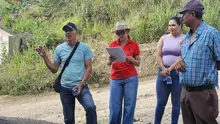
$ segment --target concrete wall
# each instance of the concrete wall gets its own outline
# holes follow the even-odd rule
[[[13,32],[13,35],[12,35],[4,30],[0,29],[0,62],[1,64],[2,57],[4,50],[2,49],[6,49],[6,55],[10,56],[11,55],[12,55],[17,52],[20,52],[21,50],[20,46],[22,45],[21,42],[22,41],[26,42],[24,41],[26,40],[30,37],[32,36],[27,33]]]
[[[0,63],[2,63],[2,59],[4,52],[7,54],[9,54],[9,37],[13,36],[12,35],[8,33],[1,29],[0,30]]]

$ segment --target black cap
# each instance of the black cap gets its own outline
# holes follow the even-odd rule
[[[76,30],[77,31],[78,30],[76,25],[74,23],[68,22],[67,24],[63,26],[62,30],[66,32]]]
[[[200,1],[201,0],[189,0],[184,6],[184,8],[178,10],[177,13],[182,14],[188,10],[198,12],[204,14],[204,7]]]

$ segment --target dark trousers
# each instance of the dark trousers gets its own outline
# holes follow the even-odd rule
[[[214,88],[212,89],[208,89],[201,91],[195,91],[191,92],[185,91],[187,90],[183,88],[182,90],[181,99],[181,106],[183,122],[185,124],[218,124],[218,121],[217,123],[216,119],[218,115],[218,98],[216,90]]]
[[[77,98],[79,102],[83,107],[86,112],[86,124],[97,124],[97,120],[96,107],[93,100],[92,96],[87,85],[86,86],[85,85],[81,91],[80,96],[76,97],[73,96],[72,92],[72,88],[67,88],[61,87],[60,96],[63,108],[64,120],[65,124],[75,124],[75,98]]]

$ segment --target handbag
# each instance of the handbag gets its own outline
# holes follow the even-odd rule
[[[65,62],[63,67],[60,73],[53,84],[53,90],[54,88],[55,92],[60,93],[61,83],[61,78],[63,73],[65,69],[68,65],[70,61],[71,58],[75,52],[80,42],[77,42],[73,49],[71,53]]]

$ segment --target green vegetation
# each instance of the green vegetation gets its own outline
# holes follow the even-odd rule
[[[0,17],[2,15],[6,5],[7,7],[8,5],[8,3],[6,1],[2,0],[0,0]]]
[[[63,32],[61,28],[64,24],[70,21],[76,23],[79,29],[79,40],[86,42],[90,42],[90,39],[95,39],[98,41],[108,43],[113,40],[113,34],[111,34],[111,30],[118,20],[125,19],[132,28],[133,26],[136,30],[130,33],[133,39],[140,43],[148,43],[153,41],[157,41],[159,37],[167,31],[167,24],[170,17],[176,15],[175,11],[182,7],[186,0],[110,0],[33,0],[22,0],[22,3],[12,4],[8,4],[7,7],[1,7],[5,2],[1,0],[0,3],[0,16],[2,13],[5,28],[33,34],[33,40],[28,42],[29,50],[22,54],[17,54],[9,58],[6,63],[0,66],[0,94],[15,94],[36,93],[51,88],[51,83],[55,78],[56,75],[51,74],[46,67],[43,62],[34,50],[39,44],[45,45],[49,50],[53,51],[54,47],[61,41],[63,40]],[[212,3],[208,0],[201,0],[205,6],[205,12],[204,19],[210,24],[219,29],[220,29],[220,23],[219,19],[220,15],[220,4],[219,0],[212,0]],[[93,74],[98,78],[102,75],[94,70]],[[99,79],[92,78],[91,84]]]

